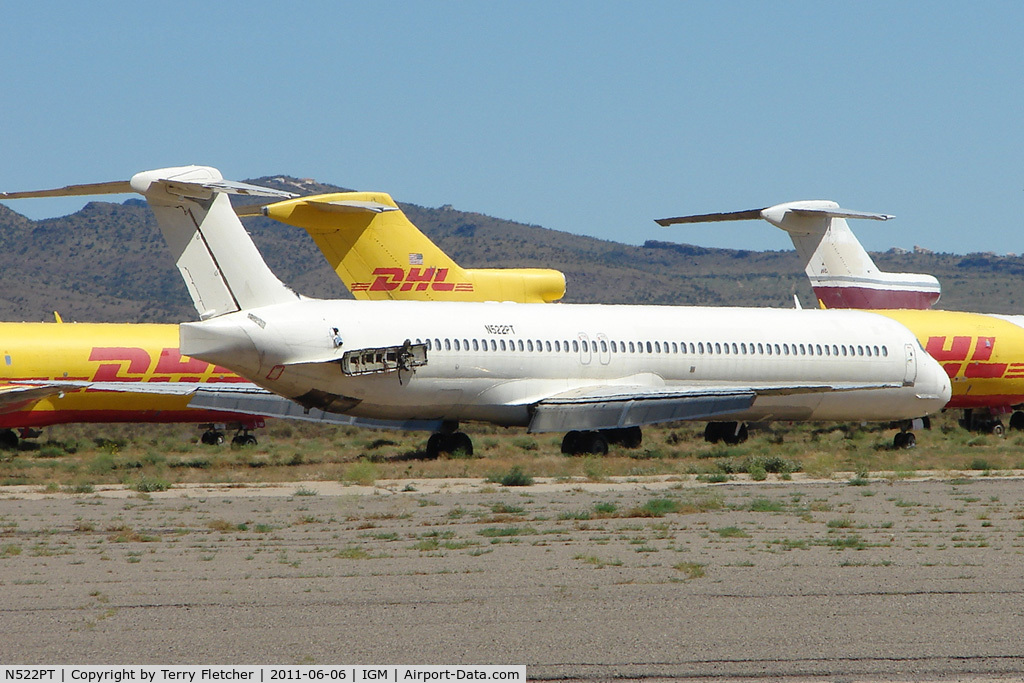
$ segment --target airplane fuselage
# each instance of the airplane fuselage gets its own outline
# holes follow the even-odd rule
[[[1024,404],[1024,316],[1003,316],[977,313],[934,310],[878,310],[874,312],[897,321],[909,328],[932,357],[939,362],[952,380],[952,396],[947,408],[989,408],[999,412],[1009,412],[1012,406]]]
[[[231,372],[202,361],[182,356],[178,349],[177,325],[164,324],[48,323],[19,323],[0,323],[0,386],[18,382],[97,382],[142,383],[198,382],[212,386],[236,385],[247,382]],[[69,389],[37,400],[9,403],[0,410],[0,428],[38,427],[73,422],[240,422],[251,426],[263,421],[248,415],[188,408],[189,396]]]
[[[948,377],[905,327],[877,314],[847,311],[637,306],[325,301],[305,300],[292,304],[266,306],[181,325],[181,349],[192,356],[229,368],[270,390],[309,404],[358,416],[392,419],[480,420],[507,425],[529,425],[532,406],[546,397],[587,387],[619,385],[626,387],[792,385],[821,385],[821,390],[759,396],[749,409],[730,418],[738,420],[885,420],[913,418],[941,409],[949,397]],[[415,370],[351,376],[344,373],[340,361],[347,350],[399,346],[406,340],[427,345],[427,363]],[[867,384],[889,386],[856,390],[826,390]],[[338,328],[344,345],[335,347],[332,328]]]

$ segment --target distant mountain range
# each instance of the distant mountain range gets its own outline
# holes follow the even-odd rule
[[[815,301],[794,251],[753,252],[652,241],[640,247],[575,235],[447,207],[431,208],[402,203],[408,218],[461,264],[468,267],[548,267],[565,271],[568,283],[566,302],[773,306],[792,307],[795,293],[806,308]],[[146,203],[140,199],[118,204],[94,201],[73,215],[35,222],[0,204],[0,321],[52,320],[55,309],[66,320],[116,322],[176,322],[196,318],[186,291]],[[1024,314],[1024,258],[979,254],[898,253],[893,250],[872,255],[883,270],[930,273],[939,278],[943,291],[940,308]],[[350,296],[304,231],[260,217],[244,221],[272,270],[297,291],[310,296],[339,298]],[[304,193],[340,191],[344,189],[280,175],[247,181]]]

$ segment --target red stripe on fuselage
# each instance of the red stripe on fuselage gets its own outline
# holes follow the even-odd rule
[[[929,309],[939,298],[940,294],[936,292],[905,290],[886,290],[858,287],[831,287],[819,286],[813,288],[817,298],[829,309]]]
[[[59,410],[35,410],[9,413],[0,415],[0,428],[41,427],[59,424],[78,423],[175,423],[238,422],[250,428],[263,427],[264,418],[245,414],[204,410]]]

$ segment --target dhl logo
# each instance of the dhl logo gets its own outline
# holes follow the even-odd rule
[[[373,273],[376,277],[372,283],[353,283],[351,291],[425,291],[429,288],[434,291],[457,291],[468,292],[475,290],[472,282],[447,282],[449,268],[423,267],[425,268],[412,267],[407,270],[401,268],[379,267],[374,269]]]
[[[101,363],[89,380],[98,382],[105,381],[195,382],[226,383],[246,382],[245,380],[224,368],[182,355],[177,348],[163,348],[155,362],[148,350],[137,347],[93,347],[88,360]]]
[[[928,338],[925,351],[941,364],[951,378],[956,378],[963,370],[963,377],[970,379],[990,379],[994,378],[1017,379],[1024,379],[1024,363],[1008,363],[990,362],[993,354],[996,342],[996,337],[985,337],[955,336],[951,339],[943,335]]]

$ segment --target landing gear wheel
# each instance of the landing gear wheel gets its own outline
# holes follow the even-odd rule
[[[441,443],[445,435],[437,433],[431,435],[428,439],[426,447],[426,455],[428,459],[436,459],[439,457],[441,450]]]
[[[609,444],[619,445],[625,448],[632,449],[638,448],[642,443],[642,432],[639,426],[602,430],[600,430]]]
[[[453,454],[459,452],[466,456],[473,456],[474,450],[471,438],[466,434],[462,432],[454,432],[452,433],[436,433],[431,435],[428,439],[426,447],[426,454],[429,459],[436,459],[442,454]]]
[[[1011,416],[1009,423],[1009,428],[1012,430],[1024,430],[1024,411],[1015,411]]]
[[[893,443],[894,449],[908,449],[916,447],[916,435],[912,432],[899,432],[894,436]]]
[[[461,452],[465,456],[472,456],[474,452],[472,441],[468,435],[462,432],[456,432],[448,436],[448,440],[446,452],[451,453]]]
[[[736,445],[745,442],[748,438],[748,430],[746,424],[742,423],[738,425],[735,422],[725,423],[729,427],[725,432],[723,436],[723,441],[729,445]]]
[[[997,420],[992,424],[991,423],[989,430],[992,435],[999,437],[1004,437],[1005,431],[1003,424]]]
[[[220,445],[224,443],[224,434],[218,430],[214,429],[209,429],[202,434],[201,439],[201,443],[208,445]]]
[[[0,430],[0,449],[7,450],[12,450],[17,449],[19,442],[19,438],[13,430],[9,429]]]
[[[705,442],[714,444],[719,442],[722,437],[721,423],[717,422],[708,422],[704,431],[704,438]]]
[[[579,453],[579,445],[582,433],[574,430],[567,433],[564,437],[561,446],[561,453],[568,455],[575,455]]]
[[[608,453],[609,438],[601,431],[570,431],[563,439],[561,449],[562,453],[569,455],[587,454],[602,455]]]
[[[232,444],[236,446],[254,446],[258,444],[257,438],[251,434],[239,434],[232,438]]]
[[[745,442],[748,437],[748,429],[746,423],[733,422],[709,422],[705,429],[704,438],[707,443],[716,443],[722,441],[729,445],[736,445]]]
[[[608,441],[602,433],[594,431],[583,432],[583,436],[580,442],[580,452],[595,455],[603,455],[608,453]]]

